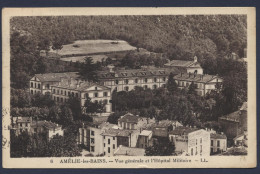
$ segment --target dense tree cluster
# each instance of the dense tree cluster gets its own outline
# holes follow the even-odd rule
[[[167,137],[157,137],[154,141],[152,146],[149,146],[145,148],[145,156],[170,156],[174,155],[175,147],[173,143],[169,141],[169,138]]]

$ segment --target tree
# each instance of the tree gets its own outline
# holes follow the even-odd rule
[[[95,113],[101,113],[105,110],[104,109],[105,104],[100,102],[93,102],[92,103],[91,98],[87,97],[84,105],[85,109],[85,112],[91,115]]]
[[[173,154],[175,151],[175,145],[171,142],[169,141],[168,137],[164,138],[165,137],[158,137],[157,140],[154,141],[152,146],[149,146],[145,148],[145,156],[169,156],[173,155]]]
[[[83,79],[91,82],[97,82],[98,80],[97,76],[97,72],[96,71],[98,67],[96,66],[98,65],[93,63],[93,59],[91,57],[87,57],[86,56],[85,61],[83,65],[80,69],[79,73]]]
[[[61,124],[67,126],[65,125],[70,125],[73,121],[73,117],[71,109],[68,107],[70,106],[64,105],[61,106],[60,120]]]
[[[75,120],[79,120],[82,119],[82,110],[80,100],[78,97],[74,97],[70,96],[68,101],[67,103],[72,112],[73,116],[74,121]]]
[[[107,121],[112,124],[117,124],[118,122],[118,120],[119,118],[127,113],[126,111],[123,111],[119,112],[115,112],[109,115],[108,120]]]
[[[196,89],[197,87],[194,83],[193,81],[189,86],[188,93],[189,94],[197,95]]]
[[[168,76],[167,88],[168,90],[171,94],[177,91],[178,87],[178,85],[177,84],[173,78],[173,73],[170,73],[169,78]]]

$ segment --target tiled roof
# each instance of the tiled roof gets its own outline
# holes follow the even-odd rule
[[[220,119],[225,120],[236,122],[239,122],[240,120],[240,111],[236,111],[232,113],[224,116],[220,117]]]
[[[105,79],[124,78],[139,77],[143,77],[160,76],[167,76],[171,73],[176,74],[180,73],[178,72],[180,71],[174,68],[170,69],[164,68],[157,68],[153,69],[147,70],[140,69],[122,70],[117,70],[113,72],[105,71],[98,71],[98,78],[101,79]]]
[[[157,127],[168,127],[174,124],[176,124],[178,126],[182,125],[177,121],[171,120],[160,120],[162,121],[158,121],[160,122],[154,126]]]
[[[105,130],[102,134],[101,132],[101,135],[106,136],[117,136],[126,137],[130,136],[133,131],[129,130],[117,129],[109,129]]]
[[[191,66],[194,62],[195,61],[191,61],[177,60],[173,60],[165,64],[165,66],[170,66],[183,67],[187,67]]]
[[[179,74],[173,77],[176,80],[190,81],[193,82],[200,82],[205,83],[210,81],[216,78],[220,78],[219,77],[212,75],[203,74],[205,75],[198,75],[197,73],[197,75],[185,73],[180,73],[182,74]]]
[[[54,85],[52,86],[59,88],[63,88],[72,90],[83,91],[93,86],[97,86],[105,90],[106,88],[107,90],[111,88],[105,86],[90,82],[85,82],[87,81],[81,82],[80,81],[78,85],[75,83],[70,83],[70,85],[68,81],[66,82],[61,82],[60,84]]]
[[[247,102],[244,102],[240,109],[241,110],[247,111]]]
[[[141,148],[126,147],[121,145],[120,145],[118,149],[116,150],[114,154],[115,156],[119,155],[128,156],[144,156],[145,154],[145,149]]]
[[[138,121],[141,117],[142,119],[142,117],[137,116],[130,113],[128,113],[126,114],[120,118],[119,117],[118,121],[123,122],[134,123],[138,123]]]
[[[31,126],[32,127],[44,127],[48,129],[55,129],[61,127],[60,125],[53,123],[49,121],[44,121],[46,120],[42,121],[34,121]]]
[[[51,73],[39,74],[35,74],[35,78],[36,77],[42,82],[49,82],[54,81],[52,82],[59,81],[60,81],[62,77],[63,78],[79,78],[79,76],[77,72],[66,72],[64,73]]]
[[[210,138],[217,139],[227,139],[226,135],[224,134],[211,133],[210,136]]]
[[[177,135],[179,135],[188,134],[195,131],[200,130],[196,128],[185,127],[181,126],[176,128],[172,131],[168,133],[170,134]]]

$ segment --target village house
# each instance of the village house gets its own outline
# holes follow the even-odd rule
[[[174,143],[175,147],[175,152],[183,154],[184,152],[186,155],[193,156],[209,156],[210,154],[210,133],[207,131],[203,129],[199,129],[187,127],[178,127],[169,133],[169,137],[170,141]]]
[[[12,128],[10,129],[14,130],[16,136],[20,135],[23,131],[28,133],[30,135],[37,133],[40,133],[45,135],[47,140],[49,140],[54,137],[52,136],[58,135],[63,136],[63,131],[61,126],[57,124],[53,123],[49,121],[43,120],[40,121],[32,120],[32,117],[12,117]]]
[[[83,124],[81,128],[79,128],[78,139],[77,138],[78,144],[80,144],[86,146],[90,153],[94,155],[94,156],[103,155],[104,153],[104,139],[102,135],[101,134],[107,129],[119,129],[117,125],[108,123],[109,122],[104,122],[102,123],[93,123]]]
[[[232,145],[235,137],[242,135],[247,131],[247,102],[244,102],[240,109],[239,110],[224,116],[220,117],[219,117],[218,121],[221,125],[223,129],[223,131],[226,135],[228,140],[228,145]]]
[[[233,139],[235,147],[236,146],[244,146],[248,147],[248,135],[247,131],[244,131],[244,133],[237,136]]]
[[[134,130],[142,128],[144,124],[153,123],[155,123],[155,120],[153,119],[142,117],[140,117],[136,115],[130,114],[132,113],[128,113],[123,116],[121,116],[118,120],[118,126],[123,129],[127,129]]]
[[[195,56],[193,61],[177,60],[173,60],[165,64],[164,66],[171,69],[172,68],[174,68],[183,73],[201,74],[203,74],[203,70],[201,66],[197,60],[197,57]]]
[[[203,96],[204,96],[209,93],[213,90],[217,89],[217,84],[221,84],[223,82],[222,78],[219,77],[214,75],[209,75],[205,74],[199,75],[195,73],[190,73],[190,72],[188,73],[181,73],[173,77],[176,82],[177,83],[179,88],[183,89],[184,88],[189,88],[189,86],[193,83],[196,87],[196,89],[195,89],[198,95]]]
[[[137,141],[137,146],[135,147],[141,148],[145,148],[153,145],[153,141],[152,136],[153,136],[153,132],[148,130],[143,130],[140,134]]]
[[[85,112],[84,107],[85,103],[88,98],[93,102],[101,103],[104,104],[104,109],[100,114],[100,116],[109,116],[112,111],[112,104],[110,103],[111,97],[111,92],[110,88],[103,86],[100,85],[95,83],[78,80],[72,79],[61,79],[61,80],[58,84],[54,85],[52,85],[52,96],[53,100],[59,103],[64,103],[68,101],[69,97],[75,97],[79,98],[81,105],[83,113]]]
[[[211,133],[210,136],[210,142],[211,140],[210,149],[210,153],[213,154],[225,152],[227,149],[227,139],[226,135],[222,133],[223,134]]]
[[[162,68],[156,68],[146,67],[148,68],[143,67],[142,69],[133,69],[127,70],[123,69],[119,70],[115,70],[111,68],[107,71],[99,71],[98,73],[98,77],[100,81],[101,84],[108,87],[113,91],[113,90],[120,91],[130,91],[134,89],[136,88],[134,87],[143,87],[144,89],[151,88],[149,89],[154,89],[162,87],[166,87],[166,83],[168,79],[169,74],[172,73],[173,75],[177,75],[180,71],[176,71],[173,67],[172,69]]]
[[[145,154],[145,149],[141,148],[128,147],[120,145],[114,153],[114,156],[144,156]]]
[[[138,130],[133,130],[115,129],[108,129],[101,133],[102,137],[103,135],[104,149],[104,155],[107,156],[113,156],[117,148],[121,145],[128,147],[136,147],[138,137],[140,133]]]
[[[28,133],[32,130],[31,129],[32,117],[11,117],[12,126],[12,130],[14,130],[15,134],[16,135],[18,136],[20,134],[24,131]]]
[[[49,121],[43,120],[39,121],[33,121],[31,125],[31,133],[33,134],[37,133],[41,133],[46,135],[46,139],[49,140],[55,136],[57,135],[62,136],[64,135],[64,129],[63,131],[62,126]]]

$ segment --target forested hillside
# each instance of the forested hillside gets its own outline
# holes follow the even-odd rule
[[[69,43],[76,40],[91,39],[120,39],[125,40],[134,46],[145,48],[151,51],[165,53],[171,59],[189,59],[196,55],[202,60],[209,57],[216,58],[219,54],[224,55],[235,51],[241,58],[243,55],[243,49],[246,48],[246,16],[238,15],[216,15],[203,16],[205,15],[187,16],[181,16],[100,16],[56,17],[16,17],[11,19],[11,28],[16,31],[19,30],[30,34],[38,44],[39,49],[46,49],[48,45],[62,44]]]

